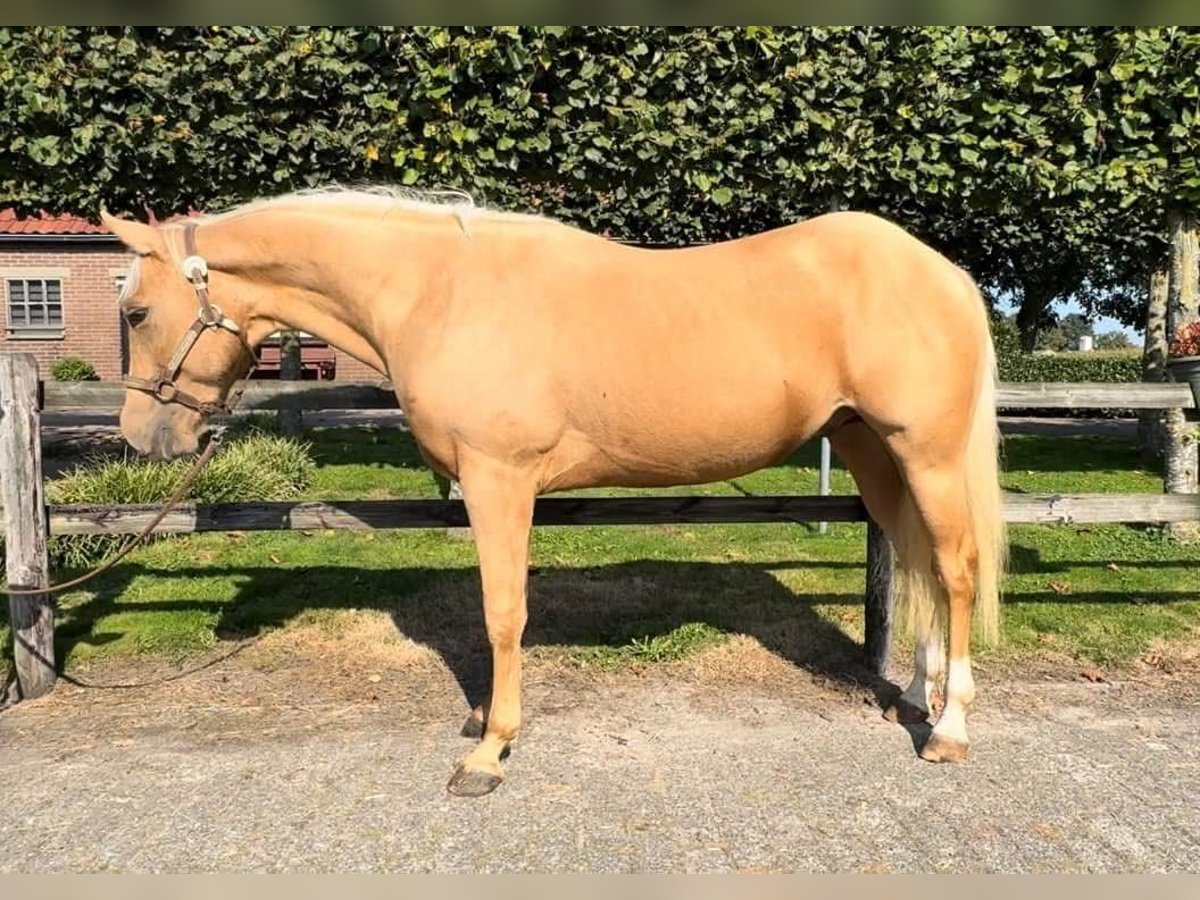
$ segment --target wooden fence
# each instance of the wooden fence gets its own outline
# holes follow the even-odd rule
[[[32,355],[0,353],[0,515],[5,523],[7,582],[15,588],[47,586],[46,534],[130,534],[141,529],[158,508],[151,506],[44,505],[41,460],[40,410],[117,411],[125,393],[118,383],[40,383]],[[886,667],[892,615],[892,550],[857,496],[796,496],[716,497],[641,496],[613,498],[547,497],[537,501],[534,520],[537,525],[609,525],[685,523],[746,523],[867,522],[867,556],[865,661],[878,673]],[[420,500],[183,504],[165,518],[158,530],[167,533],[218,531],[462,527],[468,524],[462,500]],[[1008,522],[1049,524],[1121,522],[1155,523],[1200,521],[1200,494],[1007,494],[1003,511]],[[1193,408],[1192,395],[1185,384],[1002,384],[996,402],[1004,409],[1053,408]],[[271,381],[247,383],[240,409],[396,409],[397,401],[386,385]],[[34,697],[51,689],[55,679],[52,602],[45,594],[10,598],[15,663],[21,696]]]

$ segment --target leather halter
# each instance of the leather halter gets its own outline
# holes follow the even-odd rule
[[[183,238],[185,257],[181,265],[182,274],[191,282],[199,302],[198,316],[181,338],[166,366],[162,367],[149,379],[126,377],[124,383],[127,388],[149,393],[163,403],[176,403],[195,410],[204,416],[229,413],[240,396],[241,390],[234,391],[226,401],[203,401],[180,389],[175,382],[185,361],[202,333],[209,330],[225,330],[236,337],[254,364],[256,356],[236,322],[224,315],[220,308],[210,301],[208,289],[208,267],[205,259],[198,254],[195,240],[196,222],[188,222],[183,225]]]

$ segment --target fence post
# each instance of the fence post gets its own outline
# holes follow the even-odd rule
[[[867,548],[865,596],[864,663],[876,675],[885,675],[889,660],[894,603],[894,575],[893,550],[885,534],[878,524],[869,519],[867,525]]]
[[[298,331],[290,329],[280,332],[280,381],[300,381],[303,376],[301,354],[301,344]],[[285,399],[278,412],[278,421],[282,432],[287,436],[298,437],[302,431],[302,413],[294,397]]]
[[[894,603],[894,567],[893,550],[883,530],[872,519],[867,520],[867,551],[864,605],[864,663],[873,674],[884,676],[889,661]],[[822,496],[830,494],[830,444],[828,438],[822,437],[819,492]],[[838,194],[829,200],[830,213],[848,210],[848,202]],[[824,534],[828,524],[823,522],[819,524],[819,531]]]
[[[46,538],[46,513],[43,493],[38,372],[36,358],[30,354],[0,353],[0,502],[4,515],[7,584],[14,588],[41,588],[49,584]],[[9,596],[9,607],[17,682],[21,698],[30,699],[52,690],[55,680],[53,602],[49,595]]]

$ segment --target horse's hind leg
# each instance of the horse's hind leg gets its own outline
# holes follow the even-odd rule
[[[978,554],[972,530],[963,467],[954,465],[940,465],[926,468],[908,468],[906,481],[932,543],[934,570],[944,594],[944,608],[948,639],[948,663],[945,687],[945,704],[931,735],[921,752],[922,758],[932,761],[960,761],[966,757],[969,744],[966,727],[966,713],[975,696],[969,649],[972,610]],[[927,644],[923,651],[928,659],[940,643],[940,633],[935,625],[925,636]],[[934,623],[942,617],[935,614]]]
[[[870,515],[881,527],[898,552],[912,552],[903,543],[903,506],[906,501],[906,488],[895,460],[885,444],[866,422],[858,420],[844,425],[830,436],[832,446],[852,475]],[[929,714],[929,703],[935,679],[942,673],[944,651],[939,633],[917,642],[913,679],[884,715],[894,723],[914,724],[926,721]]]
[[[481,741],[461,763],[447,785],[449,792],[463,796],[480,796],[494,790],[505,777],[501,758],[518,731],[521,719],[521,640],[527,617],[526,592],[529,546],[535,490],[532,479],[511,469],[483,460],[462,467],[460,478],[478,553],[484,599],[485,624],[493,655],[492,691]]]

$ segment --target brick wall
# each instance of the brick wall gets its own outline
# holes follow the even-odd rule
[[[50,366],[55,360],[69,356],[82,358],[93,365],[103,380],[121,378],[120,322],[116,306],[117,290],[115,276],[128,268],[131,257],[120,244],[13,243],[0,245],[0,295],[5,303],[0,315],[0,352],[31,352],[37,357],[42,378],[48,378]],[[39,273],[62,279],[63,335],[57,338],[13,338],[8,331],[6,277],[38,277]]]
[[[355,381],[377,383],[387,377],[383,374],[340,351],[336,351],[336,362],[335,379],[341,381]]]

